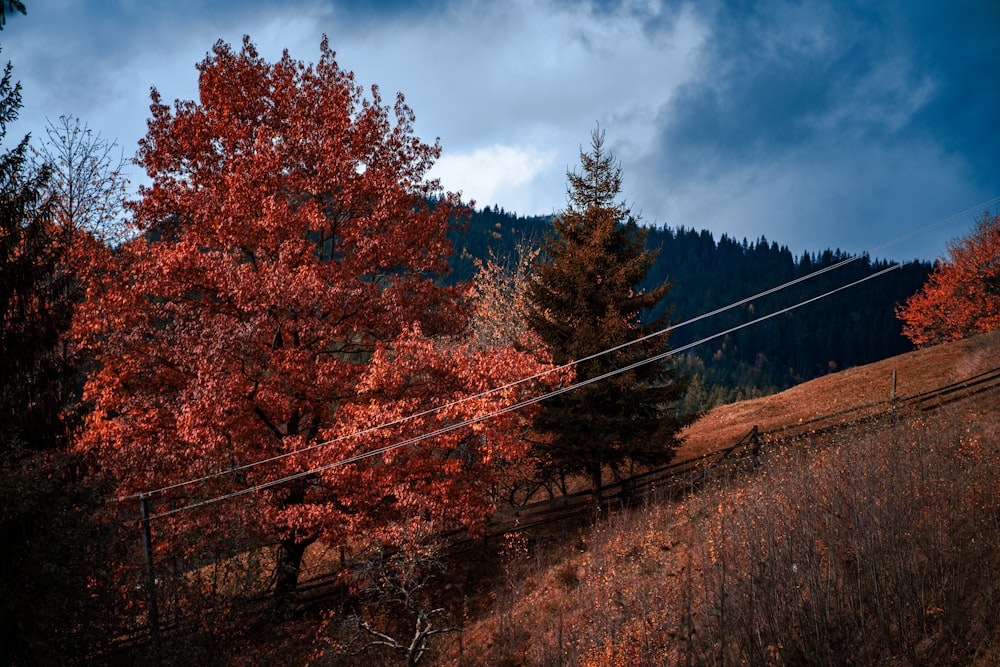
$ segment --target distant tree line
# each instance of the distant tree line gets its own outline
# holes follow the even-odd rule
[[[742,398],[778,391],[840,369],[866,364],[912,350],[914,345],[903,334],[894,310],[922,287],[933,267],[929,262],[913,262],[874,280],[693,348],[686,357],[692,380],[685,408],[695,410]],[[682,322],[848,259],[851,255],[840,250],[805,251],[796,257],[789,248],[762,237],[753,242],[723,235],[717,240],[710,231],[646,225],[648,248],[660,250],[641,287],[649,291],[669,282],[674,284],[667,299],[645,316],[648,322],[661,317],[667,308],[673,308],[668,321]],[[451,282],[469,280],[475,275],[477,259],[512,257],[523,245],[536,246],[551,224],[551,216],[518,216],[494,205],[475,212],[464,227],[452,230]],[[762,299],[678,329],[671,334],[671,345],[676,348],[808,299],[889,267],[890,261],[862,257],[850,263]]]

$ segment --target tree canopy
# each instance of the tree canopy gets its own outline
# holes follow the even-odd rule
[[[401,95],[389,107],[374,86],[367,92],[338,63],[324,38],[319,63],[306,65],[286,54],[275,63],[265,62],[247,37],[238,52],[220,41],[199,66],[199,99],[167,105],[153,89],[149,128],[138,155],[150,178],[133,210],[141,235],[117,252],[113,276],[77,323],[81,341],[95,350],[99,363],[85,390],[95,407],[81,442],[121,479],[120,493],[138,493],[203,477],[187,491],[212,498],[264,483],[269,487],[251,497],[216,505],[203,521],[194,511],[163,521],[166,534],[232,520],[256,527],[280,544],[278,594],[294,589],[304,548],[319,537],[338,545],[356,537],[391,541],[400,525],[419,520],[441,528],[481,528],[492,510],[487,491],[494,461],[523,452],[516,425],[531,413],[510,413],[401,448],[393,446],[413,436],[452,426],[517,400],[521,389],[483,394],[485,389],[547,369],[542,358],[510,348],[483,348],[465,340],[469,311],[458,288],[440,284],[450,249],[446,232],[465,212],[458,198],[424,177],[441,150],[413,136],[413,114]]]
[[[951,241],[948,246],[946,259],[937,263],[922,290],[907,300],[896,312],[904,324],[903,332],[918,347],[960,339],[970,335],[1000,329],[1000,216],[984,213],[967,236]]]

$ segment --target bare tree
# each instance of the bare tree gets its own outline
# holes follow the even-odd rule
[[[353,643],[360,642],[361,646],[353,654],[358,655],[368,650],[381,647],[405,657],[407,666],[418,665],[428,651],[432,636],[459,630],[447,624],[447,608],[440,603],[440,589],[436,587],[437,577],[444,565],[440,558],[441,543],[432,535],[423,535],[422,539],[403,545],[392,551],[381,550],[364,566],[361,574],[368,586],[368,595],[371,601],[355,619],[358,632]],[[398,619],[391,629],[387,619]],[[380,622],[387,627],[376,627]]]
[[[54,206],[54,215],[57,222],[92,234],[110,244],[115,245],[125,240],[131,232],[131,226],[126,217],[127,186],[129,182],[124,172],[128,162],[116,141],[106,139],[75,117],[61,115],[56,123],[47,119],[46,138],[39,147],[33,147],[33,162],[36,170],[47,164],[51,174],[48,185]]]

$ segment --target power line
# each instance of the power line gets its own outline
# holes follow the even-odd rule
[[[704,343],[778,316],[901,268],[901,264],[893,264],[884,269],[852,282],[769,314],[732,327],[683,346],[646,358],[612,371],[556,389],[545,394],[518,402],[509,406],[369,451],[280,478],[257,484],[239,490],[172,509],[150,516],[150,520],[206,506],[280,485],[374,457],[436,437],[528,406],[632,370],[641,366],[665,359]]]
[[[995,205],[1000,205],[1000,195],[977,205],[956,213],[908,233],[895,238],[871,249],[870,253],[892,246],[915,237],[926,233],[933,229],[944,226],[969,215],[986,210]]]
[[[358,437],[388,428],[456,406],[468,401],[479,399],[558,372],[569,369],[581,363],[592,360],[730,310],[844,266],[865,257],[871,256],[873,251],[866,251],[842,261],[728,305],[664,328],[628,342],[602,350],[591,355],[491,389],[358,431],[314,444],[304,448],[237,466],[218,472],[164,486],[144,493],[148,495],[156,495],[268,464],[334,444],[350,438]],[[884,248],[950,223],[962,217],[1000,202],[1000,195],[930,224],[878,246],[872,250]],[[120,501],[141,497],[141,492],[116,498]]]
[[[144,493],[148,495],[157,495],[180,488],[208,481],[302,454],[349,439],[358,437],[388,428],[456,406],[466,402],[482,398],[552,374],[572,368],[577,365],[666,334],[677,329],[728,311],[842,267],[866,257],[869,253],[862,253],[728,305],[661,329],[636,339],[602,350],[590,355],[479,393],[465,397],[393,420],[308,446],[301,449],[276,455],[214,473],[164,486]],[[134,494],[118,498],[126,501],[144,494]]]

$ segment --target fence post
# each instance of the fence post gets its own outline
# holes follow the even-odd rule
[[[759,429],[757,425],[754,425],[749,433],[749,437],[751,445],[750,453],[753,466],[756,467],[760,465],[759,460],[759,455],[762,444],[760,438]]]
[[[894,410],[896,405],[897,397],[897,374],[896,370],[892,370],[892,377],[890,395],[890,399],[891,409]]]
[[[149,504],[149,497],[145,494],[140,494],[140,507],[142,538],[145,564],[145,584],[146,592],[148,629],[155,654],[159,656],[159,623],[156,584],[153,567],[153,559]]]

